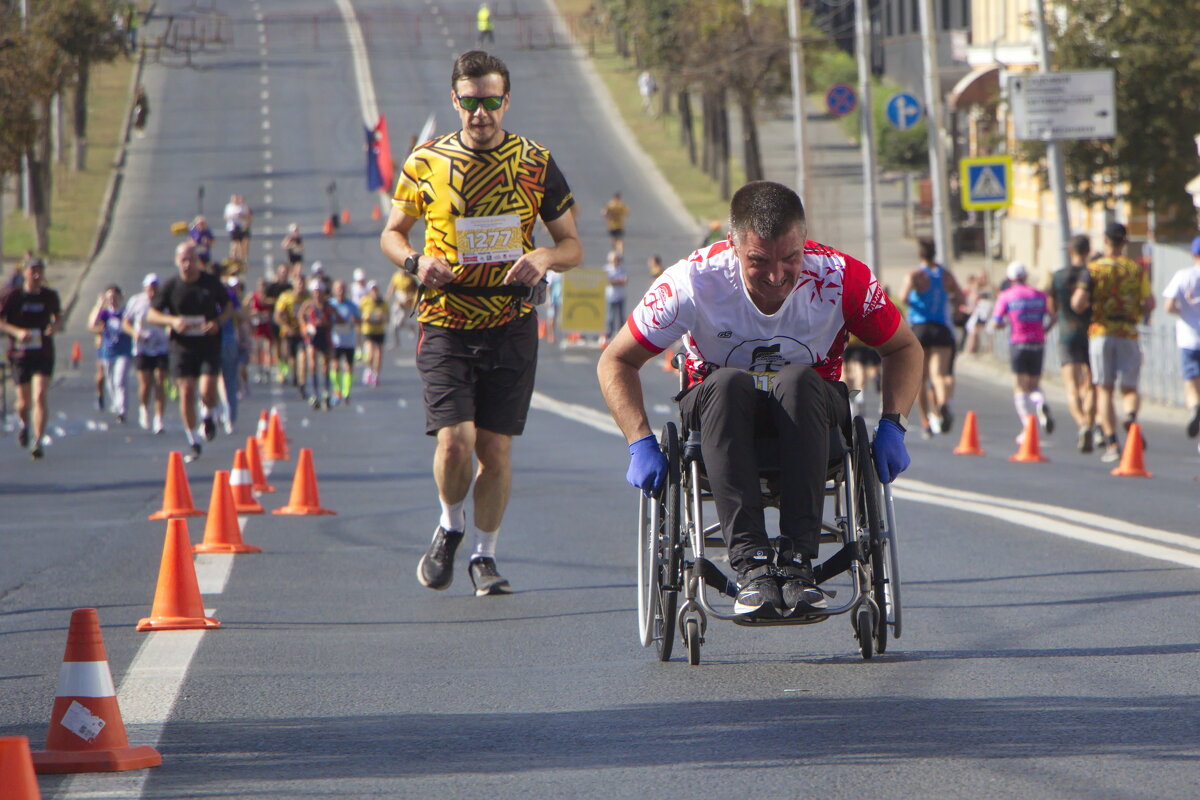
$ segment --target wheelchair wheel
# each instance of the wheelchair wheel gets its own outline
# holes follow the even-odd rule
[[[660,445],[668,463],[668,473],[661,495],[663,510],[661,517],[662,524],[658,538],[659,568],[657,581],[659,614],[654,626],[654,639],[660,661],[669,661],[672,652],[676,623],[678,603],[678,591],[681,581],[682,547],[681,513],[682,509],[681,492],[681,450],[677,427],[672,421],[664,425]]]
[[[867,533],[868,544],[866,551],[868,556],[871,585],[871,595],[879,612],[874,615],[874,652],[882,653],[886,652],[888,635],[887,626],[890,600],[889,591],[889,568],[890,554],[887,541],[883,538],[882,511],[881,507],[882,489],[874,465],[866,423],[860,416],[854,419],[854,463],[857,493],[857,528]],[[863,649],[864,658],[872,657]]]
[[[700,654],[701,640],[699,622],[695,619],[687,619],[685,623],[685,639],[688,656],[688,661],[690,665],[699,665],[700,661]]]
[[[872,658],[875,652],[876,638],[875,634],[878,627],[873,610],[869,603],[864,603],[856,610],[854,624],[861,655],[864,660],[868,660]]]

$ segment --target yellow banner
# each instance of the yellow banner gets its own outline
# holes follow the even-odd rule
[[[563,332],[603,333],[606,319],[605,288],[607,281],[606,273],[602,270],[576,268],[564,274],[563,298],[560,326]]]

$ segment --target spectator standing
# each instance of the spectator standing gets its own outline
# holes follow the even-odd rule
[[[1026,419],[1031,413],[1035,414],[1044,431],[1050,435],[1054,429],[1054,420],[1040,386],[1044,360],[1045,333],[1054,325],[1056,315],[1050,310],[1048,296],[1043,292],[1027,284],[1028,270],[1024,262],[1012,261],[1005,272],[1011,285],[998,295],[991,324],[998,328],[1009,327],[1010,361],[1014,379],[1014,404],[1022,431],[1017,440],[1023,440],[1023,431]]]
[[[62,311],[58,292],[44,285],[45,267],[40,259],[34,258],[26,262],[22,287],[10,290],[0,301],[0,331],[10,336],[9,360],[12,366],[14,384],[16,388],[16,411],[19,419],[18,444],[23,448],[29,446],[32,459],[41,459],[44,454],[42,443],[48,418],[48,391],[53,373],[55,358],[53,337],[57,330]],[[30,424],[34,430],[32,440],[30,436]]]
[[[125,423],[127,395],[126,387],[128,370],[133,352],[133,339],[123,328],[124,306],[124,297],[119,287],[114,284],[107,287],[100,295],[96,305],[89,316],[89,329],[99,336],[98,356],[103,369],[110,408],[119,423]]]
[[[615,192],[613,196],[601,210],[605,220],[612,247],[619,255],[623,255],[625,226],[625,220],[629,213],[629,208],[623,203],[620,192]]]
[[[1176,342],[1180,351],[1186,403],[1192,414],[1185,430],[1189,438],[1195,438],[1200,432],[1200,235],[1191,242],[1192,266],[1179,271],[1173,277],[1164,291],[1165,307],[1168,312],[1178,315],[1176,322]]]
[[[483,2],[477,11],[476,20],[479,46],[486,44],[494,43],[494,26],[491,16],[491,11],[487,3]]]
[[[653,117],[657,117],[657,113],[654,107],[653,99],[658,90],[655,79],[649,70],[644,70],[639,74],[638,81],[638,88],[642,101],[643,112]]]
[[[149,273],[142,280],[143,291],[130,298],[126,304],[123,325],[132,340],[134,363],[138,378],[139,424],[142,429],[152,429],[155,434],[161,434],[164,428],[165,392],[168,365],[169,335],[163,327],[146,323],[145,317],[159,289],[159,279],[156,273]],[[152,425],[149,410],[151,395],[154,400],[154,412]]]
[[[605,334],[602,341],[602,345],[606,344],[614,336],[625,320],[625,306],[627,274],[623,266],[623,258],[615,251],[609,251],[605,268],[606,277],[605,296],[607,310],[606,327]]]
[[[1066,393],[1068,409],[1078,427],[1077,446],[1081,453],[1091,453],[1094,447],[1095,399],[1089,362],[1088,341],[1088,329],[1091,319],[1090,307],[1078,313],[1071,305],[1071,298],[1081,281],[1086,282],[1088,274],[1087,261],[1091,248],[1087,235],[1077,235],[1072,238],[1069,248],[1069,264],[1052,274],[1048,288],[1049,309],[1057,314],[1059,319],[1058,338],[1062,378]]]
[[[1125,417],[1123,424],[1126,431],[1136,420],[1140,402],[1138,387],[1142,357],[1137,326],[1142,317],[1154,310],[1155,301],[1146,272],[1134,261],[1124,255],[1128,237],[1126,226],[1114,221],[1105,228],[1104,255],[1088,264],[1088,281],[1081,281],[1073,293],[1071,305],[1079,314],[1091,307],[1091,322],[1088,330],[1090,367],[1096,394],[1096,409],[1103,435],[1103,461],[1112,462],[1120,458],[1116,427],[1114,391],[1119,380]]]

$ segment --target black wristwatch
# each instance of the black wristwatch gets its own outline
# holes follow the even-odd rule
[[[417,274],[419,267],[419,262],[420,254],[415,253],[406,259],[403,265],[403,269],[410,274],[414,276]]]
[[[907,432],[907,421],[906,417],[898,413],[893,412],[884,414],[881,416],[881,420],[888,420],[898,425],[903,432]]]

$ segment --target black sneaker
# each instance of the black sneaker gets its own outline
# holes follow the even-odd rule
[[[781,594],[785,606],[791,612],[807,610],[822,610],[828,607],[824,593],[817,587],[812,566],[808,559],[802,559],[780,567],[782,578]]]
[[[199,459],[202,453],[202,446],[197,442],[192,444],[188,453],[184,455],[184,459],[185,463],[191,463]]]
[[[496,569],[495,559],[490,557],[480,557],[471,560],[468,571],[477,596],[495,595],[512,593],[512,588],[508,580],[499,575]]]
[[[320,398],[318,396],[314,395],[309,398],[309,403],[310,407],[314,410],[319,410],[321,406]]]
[[[20,447],[23,449],[27,447],[29,442],[29,430],[27,425],[21,425],[18,430],[17,440]]]
[[[104,411],[104,397],[103,393],[97,393],[97,411]]]
[[[948,404],[943,404],[939,410],[939,414],[941,422],[941,428],[940,433],[947,434],[951,431],[955,418],[954,414]]]
[[[1042,428],[1047,435],[1053,434],[1055,427],[1055,421],[1051,413],[1048,403],[1044,402],[1037,406],[1037,415]]]
[[[1094,447],[1093,434],[1093,429],[1090,427],[1084,427],[1079,430],[1077,442],[1080,453],[1091,453]]]
[[[31,449],[30,453],[32,460],[41,460],[44,456],[44,451],[42,446],[39,442]]]
[[[780,591],[777,570],[770,561],[769,555],[764,555],[764,559],[754,559],[751,566],[740,573],[738,580],[739,590],[735,599],[734,613],[770,618],[775,617],[786,610]]]
[[[211,418],[205,418],[203,421],[203,430],[206,441],[212,441],[215,439],[217,432],[217,427],[215,421]]]
[[[435,532],[429,548],[418,564],[417,577],[422,585],[435,590],[443,590],[450,586],[453,576],[453,562],[456,551],[464,536],[463,532],[446,530],[439,525]]]
[[[1197,406],[1187,426],[1186,431],[1189,438],[1196,438],[1199,433],[1200,435],[1200,406]]]

